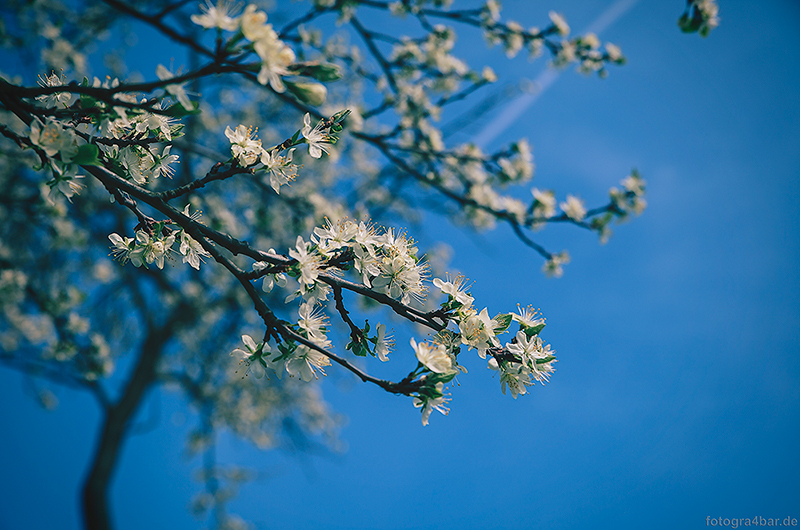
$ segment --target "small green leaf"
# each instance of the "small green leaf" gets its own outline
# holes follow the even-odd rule
[[[292,64],[289,68],[294,75],[310,77],[322,82],[329,82],[338,80],[342,77],[341,70],[337,65],[330,63],[307,62]]]
[[[98,158],[99,150],[97,146],[92,144],[86,144],[79,147],[76,154],[72,159],[72,162],[81,165],[102,166],[102,165]]]
[[[359,341],[352,343],[353,347],[352,348],[353,353],[357,356],[366,357],[370,352],[364,343]]]
[[[163,114],[172,117],[177,118],[181,118],[190,115],[195,115],[200,114],[199,105],[193,102],[192,105],[192,109],[186,109],[181,105],[174,105],[164,110]]]

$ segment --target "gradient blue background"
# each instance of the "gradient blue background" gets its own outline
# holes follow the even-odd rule
[[[541,308],[549,322],[543,335],[557,350],[560,362],[550,384],[516,400],[504,395],[479,358],[466,362],[470,372],[454,390],[449,418],[435,414],[425,429],[411,403],[335,372],[322,384],[326,398],[349,419],[341,434],[349,449],[341,454],[297,455],[285,451],[259,452],[229,437],[220,441],[220,460],[253,467],[261,474],[230,507],[263,528],[408,529],[561,528],[703,528],[707,517],[800,517],[800,253],[798,232],[800,159],[800,61],[800,6],[795,1],[721,1],[721,26],[707,39],[680,33],[675,24],[683,2],[666,2],[641,1],[600,36],[622,47],[630,62],[603,81],[567,71],[498,138],[494,146],[526,135],[532,144],[538,173],[534,186],[581,194],[593,206],[635,165],[648,182],[648,208],[642,217],[619,227],[605,247],[590,233],[566,227],[549,227],[538,237],[551,250],[569,249],[573,259],[560,280],[547,280],[539,271],[542,261],[504,228],[478,236],[445,226],[429,214],[420,246],[445,238],[456,249],[451,265],[475,281],[472,294],[493,313],[529,303]],[[61,390],[59,410],[46,412],[35,406],[18,374],[0,368],[0,530],[79,527],[78,490],[96,435],[98,413],[89,396]],[[200,486],[190,478],[197,463],[184,453],[186,404],[166,393],[150,395],[138,418],[161,423],[126,444],[111,495],[118,529],[198,527],[185,506]],[[575,32],[589,25],[611,1],[505,2],[504,17],[543,25],[551,7],[564,13]],[[490,63],[502,81],[536,77],[546,61],[509,60],[474,40],[460,42],[474,68]],[[404,354],[407,336],[399,331],[397,358]]]

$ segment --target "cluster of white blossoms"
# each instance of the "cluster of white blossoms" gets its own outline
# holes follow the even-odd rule
[[[535,59],[542,53],[545,43],[555,54],[552,65],[562,67],[577,61],[579,71],[585,73],[597,72],[602,78],[607,75],[605,63],[624,64],[625,59],[618,47],[612,44],[605,44],[605,53],[600,51],[601,43],[595,34],[591,33],[569,39],[563,38],[559,43],[546,39],[552,35],[567,37],[572,30],[563,15],[554,11],[549,12],[551,25],[542,30],[536,27],[526,29],[517,22],[511,21],[500,23],[500,3],[496,0],[489,0],[483,7],[481,15],[481,25],[484,30],[484,36],[491,45],[502,45],[509,58],[516,56],[523,48],[527,47],[530,59]]]
[[[263,279],[263,289],[269,293],[276,285],[287,287],[287,275],[296,278],[300,289],[288,297],[287,301],[299,296],[305,298],[298,311],[299,320],[290,328],[320,349],[290,340],[272,346],[268,343],[257,343],[247,335],[242,337],[246,349],[238,348],[231,353],[257,377],[262,377],[268,368],[280,377],[284,372],[308,382],[316,378],[331,361],[320,350],[330,349],[331,343],[327,336],[327,323],[322,309],[331,289],[319,278],[324,271],[355,269],[365,286],[406,304],[423,298],[428,289],[423,283],[428,268],[418,257],[413,241],[391,229],[378,230],[371,224],[346,220],[336,223],[328,222],[326,226],[316,228],[310,242],[298,237],[296,246],[288,252],[293,261],[283,264],[255,263],[253,268]],[[509,390],[514,398],[527,392],[527,387],[539,382],[545,383],[554,371],[555,353],[538,335],[546,324],[537,311],[527,307],[516,313],[500,314],[490,318],[487,308],[479,309],[474,306],[474,299],[468,291],[463,276],[452,279],[433,279],[433,286],[448,297],[439,310],[456,329],[441,329],[430,341],[418,342],[412,338],[410,343],[419,364],[408,381],[417,377],[418,388],[414,393],[414,406],[422,409],[422,422],[426,425],[433,410],[448,414],[444,386],[460,372],[467,372],[456,360],[463,346],[485,360],[489,355],[488,368],[499,372],[502,393]],[[365,347],[348,346],[357,356],[370,354],[386,362],[392,342],[383,325],[378,323],[376,335],[370,335],[368,324],[361,332]],[[507,331],[513,321],[520,325],[512,340],[502,344],[499,336]],[[271,248],[269,254],[277,256]]]
[[[293,163],[294,146],[304,143],[308,145],[309,155],[314,158],[320,158],[323,153],[330,154],[330,146],[338,140],[337,136],[332,131],[341,131],[341,123],[350,112],[346,110],[337,114],[329,120],[319,120],[313,127],[310,115],[305,113],[302,130],[297,132],[290,141],[269,149],[264,149],[260,140],[253,129],[241,124],[234,129],[226,127],[225,133],[231,144],[231,153],[241,167],[251,167],[255,171],[262,171],[269,176],[270,185],[276,193],[280,193],[280,187],[294,180],[297,175],[298,165]],[[302,140],[298,139],[302,131]],[[260,161],[261,167],[255,167]],[[285,150],[287,154],[279,154]]]
[[[237,8],[237,4],[223,0],[219,0],[215,6],[210,3],[202,7],[203,15],[192,15],[191,20],[196,24],[208,29],[212,28],[229,31],[240,31],[244,38],[252,43],[252,48],[261,61],[261,67],[257,79],[263,85],[268,85],[277,92],[282,93],[287,89],[282,78],[290,73],[288,67],[295,62],[296,57],[294,51],[279,38],[272,25],[267,23],[267,13],[258,10],[256,4],[248,4],[241,16],[232,16],[231,13]]]
[[[502,392],[509,390],[514,398],[527,393],[527,387],[539,382],[546,382],[554,370],[555,356],[549,345],[544,344],[539,334],[546,324],[538,312],[530,308],[521,308],[518,313],[499,314],[491,319],[486,308],[479,310],[474,307],[474,298],[467,292],[464,278],[460,276],[453,279],[443,280],[435,277],[432,284],[449,297],[442,305],[456,327],[457,331],[447,329],[439,332],[431,342],[418,343],[411,338],[411,345],[421,366],[430,373],[424,376],[432,380],[414,399],[415,406],[422,408],[423,424],[427,424],[431,410],[437,410],[446,415],[448,411],[444,404],[449,400],[443,395],[443,385],[453,379],[459,371],[467,372],[457,361],[457,356],[462,346],[476,350],[479,357],[485,359],[489,354],[488,368],[499,372]],[[501,344],[499,336],[506,332],[513,321],[519,323],[519,329],[511,341]]]
[[[243,335],[242,340],[246,349],[236,348],[230,354],[239,358],[239,364],[246,366],[245,375],[252,373],[257,378],[263,378],[267,369],[274,373],[280,380],[285,372],[291,377],[297,377],[306,382],[317,379],[319,375],[325,375],[324,367],[331,365],[329,358],[319,351],[304,344],[289,343],[285,342],[274,348],[268,343],[264,342],[257,343],[248,335]],[[293,326],[299,334],[313,344],[323,349],[330,349],[331,343],[326,336],[327,328],[327,321],[321,309],[309,303],[304,303],[299,307],[297,324]]]
[[[163,269],[165,262],[174,251],[173,246],[177,241],[179,245],[178,253],[182,256],[182,262],[198,270],[204,258],[211,256],[198,241],[193,238],[183,229],[176,231],[170,229],[162,222],[158,222],[151,230],[141,229],[137,230],[134,238],[120,236],[119,234],[113,233],[108,236],[112,244],[112,252],[115,258],[119,260],[124,264],[129,261],[136,267],[144,266],[146,268],[154,262],[159,269]],[[186,205],[183,214],[194,220],[199,219],[199,213],[189,214],[190,205]]]
[[[78,136],[72,128],[66,127],[55,118],[47,117],[43,123],[36,119],[31,122],[30,139],[33,145],[37,147],[47,155],[54,178],[47,183],[51,190],[57,190],[70,200],[72,196],[79,192],[83,186],[76,181],[84,177],[77,174],[79,167],[75,160],[78,153],[79,144],[86,144]]]
[[[315,228],[310,241],[305,241],[301,235],[297,237],[295,248],[289,250],[289,256],[296,261],[285,273],[297,278],[299,286],[297,291],[289,296],[289,300],[301,295],[306,301],[326,301],[331,289],[318,278],[323,269],[328,267],[331,260],[340,259],[351,264],[359,274],[361,282],[367,287],[404,303],[423,300],[426,290],[423,281],[427,275],[428,265],[417,256],[418,249],[404,233],[397,233],[392,229],[380,231],[374,226],[364,222],[357,223],[347,219],[336,223],[328,222],[326,226]],[[270,291],[275,283],[284,286],[287,278],[283,272],[264,274],[263,290]],[[253,267],[257,272],[269,267],[265,262],[256,262]]]
[[[643,212],[647,205],[646,199],[644,199],[646,181],[642,179],[637,170],[633,170],[631,174],[624,178],[621,182],[623,189],[621,190],[613,186],[609,191],[609,195],[615,206],[619,211],[618,216],[624,218],[627,214],[632,213],[639,215]]]
[[[171,153],[171,145],[160,148],[152,143],[135,144],[135,140],[155,140],[159,142],[169,142],[179,135],[183,126],[175,123],[175,119],[162,113],[164,109],[161,102],[138,101],[135,95],[115,92],[112,99],[129,104],[141,103],[143,107],[154,111],[139,109],[134,110],[85,95],[80,96],[83,107],[93,106],[97,111],[92,121],[75,127],[52,117],[34,119],[31,123],[30,137],[32,145],[47,156],[54,178],[47,183],[51,189],[58,191],[70,200],[83,186],[76,181],[84,177],[78,174],[81,165],[97,165],[101,154],[105,159],[105,163],[118,175],[142,185],[161,176],[171,177],[174,172],[172,165],[179,161],[179,157]],[[67,107],[72,103],[74,96],[66,91],[36,97],[46,108]],[[179,100],[184,107],[192,107],[181,85],[169,85],[166,91]],[[46,77],[39,76],[42,87],[56,87],[65,85],[64,78],[54,74]],[[96,77],[90,85],[94,88],[114,88],[120,85],[118,78],[101,81]],[[159,76],[163,79],[173,75],[159,64]],[[83,86],[88,86],[88,80],[84,79]],[[94,142],[102,138],[104,142]]]

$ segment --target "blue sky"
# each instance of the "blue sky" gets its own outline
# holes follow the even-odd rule
[[[452,265],[474,281],[473,295],[494,313],[529,304],[540,307],[549,321],[543,336],[558,352],[559,362],[551,383],[515,400],[503,395],[479,358],[467,363],[470,372],[453,391],[450,416],[435,415],[424,429],[410,402],[334,374],[322,386],[326,398],[349,420],[341,434],[349,449],[341,454],[302,457],[276,452],[261,453],[238,441],[223,438],[219,458],[256,468],[263,476],[244,487],[232,509],[264,528],[614,528],[701,528],[708,517],[800,517],[800,300],[798,226],[800,187],[800,62],[800,7],[794,2],[721,1],[721,26],[707,39],[681,34],[675,24],[683,2],[638,2],[600,36],[622,47],[630,62],[602,81],[566,70],[492,145],[526,136],[531,142],[537,167],[536,187],[580,194],[590,204],[603,203],[607,190],[636,166],[648,183],[648,208],[641,217],[615,228],[615,236],[603,247],[589,232],[550,226],[539,237],[552,250],[569,249],[573,259],[560,280],[547,280],[540,272],[541,260],[503,228],[479,236],[443,225],[432,213],[420,239],[423,246],[445,238],[455,249]],[[60,409],[45,413],[26,395],[19,376],[2,368],[0,372],[0,424],[5,426],[0,442],[0,528],[78,528],[77,491],[95,435],[97,415],[89,397],[60,391]],[[157,415],[163,425],[128,442],[111,491],[119,529],[198,526],[184,508],[197,487],[179,435],[182,404],[172,397],[151,396],[141,416]],[[576,0],[531,6],[526,2],[504,2],[504,16],[542,25],[551,7],[565,14],[575,32],[585,28],[613,2]],[[490,63],[502,80],[535,79],[545,61],[510,60],[480,44],[465,43],[473,68]]]

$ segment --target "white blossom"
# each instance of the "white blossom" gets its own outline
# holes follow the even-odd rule
[[[310,116],[307,112],[304,117],[304,125],[302,131],[303,136],[306,140],[309,150],[309,154],[314,158],[320,158],[323,152],[330,154],[330,141],[328,135],[323,132],[324,125],[322,121],[318,122],[312,129]]]
[[[441,414],[446,415],[449,413],[449,409],[445,404],[450,400],[443,395],[433,399],[426,396],[415,397],[413,403],[416,408],[422,408],[422,416],[421,418],[423,426],[428,425],[430,415],[433,410],[438,410]],[[443,383],[437,383],[436,388],[439,393],[443,393]]]
[[[166,92],[175,97],[184,109],[189,110],[194,108],[188,96],[184,87],[186,82],[178,84],[170,84],[165,86]],[[160,80],[167,80],[177,76],[174,74],[163,65],[159,64],[157,67],[156,73]]]
[[[205,6],[200,6],[204,14],[198,15],[191,15],[190,19],[194,23],[208,29],[212,28],[216,28],[229,31],[234,31],[238,29],[239,22],[237,18],[231,16],[231,14],[236,8],[236,4],[226,0],[218,0],[216,5],[211,4],[210,0],[207,0]]]
[[[241,337],[246,349],[238,348],[234,349],[229,355],[240,357],[239,363],[246,367],[245,375],[251,372],[258,379],[264,378],[265,373],[265,369],[262,363],[263,346],[262,342],[257,344],[248,334]]]
[[[562,15],[553,11],[549,11],[549,17],[557,31],[561,36],[567,36],[570,32],[570,28],[565,19]]]
[[[305,242],[301,236],[298,236],[296,242],[296,249],[289,249],[289,254],[293,259],[297,260],[300,267],[300,271],[301,275],[299,280],[302,286],[309,288],[313,287],[317,279],[320,272],[321,260],[321,256],[313,252],[309,252],[310,243]]]
[[[563,270],[562,265],[570,263],[570,256],[566,250],[556,254],[551,254],[550,258],[545,263],[542,268],[542,271],[549,277],[553,277],[560,278],[563,274]]]
[[[434,278],[432,283],[444,293],[448,295],[457,302],[461,304],[465,307],[470,307],[475,299],[466,292],[465,278],[459,275],[452,279],[453,280],[443,281],[438,278]]]
[[[263,151],[261,144],[261,140],[252,138],[253,130],[242,125],[240,125],[234,130],[226,126],[225,134],[231,143],[231,149],[233,156],[239,160],[240,165],[246,167],[255,163],[259,158]]]
[[[410,338],[410,343],[415,352],[416,357],[420,363],[433,372],[442,374],[449,373],[453,371],[452,359],[448,354],[444,346],[440,344],[432,344],[427,342],[417,343],[414,338]]]
[[[42,102],[47,108],[53,108],[60,104],[64,106],[68,105],[72,97],[69,92],[57,92],[48,94],[35,97],[37,100]],[[48,87],[63,86],[65,83],[65,78],[63,74],[60,76],[53,72],[48,76],[39,75],[38,80],[38,84],[42,87]]]
[[[378,322],[377,329],[377,335],[376,337],[377,341],[375,347],[375,355],[383,362],[389,361],[388,356],[394,343],[392,337],[386,335],[386,326]]]
[[[295,55],[293,50],[277,37],[277,33],[272,29],[271,25],[266,25],[263,29],[264,35],[254,42],[254,49],[262,62],[261,68],[257,78],[262,85],[270,85],[276,92],[281,93],[285,91],[285,85],[280,77],[289,74],[287,67],[295,61]]]
[[[582,200],[572,195],[568,195],[565,202],[560,203],[560,206],[563,211],[569,218],[579,222],[583,220],[587,212]]]
[[[295,149],[293,148],[288,151],[286,155],[280,155],[275,151],[263,150],[260,159],[270,177],[270,184],[274,191],[279,195],[281,186],[287,184],[295,179],[297,175],[297,165],[292,163],[292,159]]]

